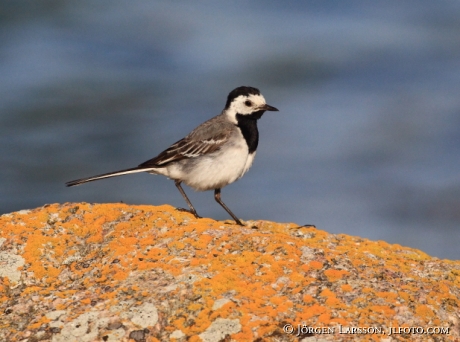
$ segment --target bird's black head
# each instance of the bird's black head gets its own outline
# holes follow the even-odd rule
[[[240,86],[231,91],[228,96],[226,104],[225,109],[229,108],[232,101],[236,98],[240,96],[249,96],[250,94],[255,95],[260,95],[260,93],[259,89],[252,87],[244,86]]]

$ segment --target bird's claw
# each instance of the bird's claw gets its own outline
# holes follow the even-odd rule
[[[194,212],[191,210],[183,208],[176,208],[177,211],[190,213],[191,214],[195,216],[195,217],[199,219],[203,217],[199,216],[196,212]]]

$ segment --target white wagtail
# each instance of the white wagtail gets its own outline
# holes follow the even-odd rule
[[[279,111],[274,107],[268,105],[258,89],[251,87],[242,86],[235,89],[228,95],[226,105],[222,113],[201,124],[185,137],[172,145],[156,157],[145,162],[136,167],[72,181],[65,183],[69,187],[96,180],[140,172],[163,175],[173,180],[195,217],[200,218],[181,186],[182,182],[198,191],[214,190],[215,199],[239,225],[243,225],[240,221],[221,200],[221,188],[236,181],[244,175],[252,165],[258,144],[258,135],[257,120],[261,118],[265,111]]]

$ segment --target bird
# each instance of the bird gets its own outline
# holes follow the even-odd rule
[[[240,86],[230,92],[223,110],[220,114],[204,122],[193,130],[186,136],[173,144],[155,157],[135,167],[66,182],[66,186],[70,187],[102,179],[136,173],[143,172],[165,176],[174,181],[177,188],[187,204],[190,210],[181,209],[191,213],[197,218],[201,218],[198,214],[181,185],[183,183],[197,191],[205,191],[214,190],[215,201],[231,216],[238,225],[244,226],[240,219],[233,213],[221,199],[221,189],[241,178],[252,166],[258,145],[259,137],[257,122],[266,111],[278,111],[278,109],[267,104],[265,99],[257,88],[246,86]]]

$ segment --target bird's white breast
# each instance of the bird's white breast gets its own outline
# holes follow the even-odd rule
[[[249,154],[247,144],[239,130],[233,134],[241,135],[236,139],[231,139],[219,150],[213,153],[195,158],[187,159],[168,166],[163,174],[173,179],[180,179],[187,185],[198,191],[203,191],[221,188],[232,183],[243,176],[251,166],[256,153]]]

